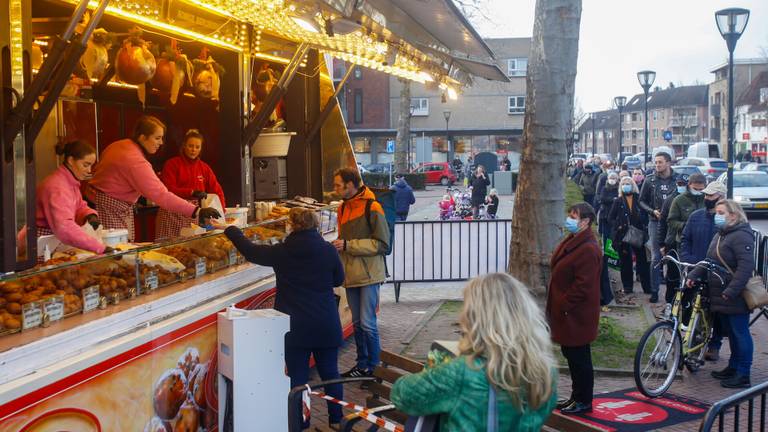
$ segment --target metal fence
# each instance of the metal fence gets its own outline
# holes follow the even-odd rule
[[[390,276],[388,281],[394,283],[396,301],[399,301],[400,288],[403,283],[449,281],[462,281],[486,273],[506,271],[511,237],[511,219],[488,219],[490,220],[426,221],[416,221],[396,222],[392,254],[387,257],[387,266]]]
[[[768,392],[768,381],[733,395],[714,404],[707,412],[699,427],[699,432],[708,432],[715,429],[719,431],[728,430],[766,431],[766,396]],[[730,414],[730,418],[726,418],[726,414]]]

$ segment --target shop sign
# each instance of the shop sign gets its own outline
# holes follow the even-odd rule
[[[45,315],[47,315],[49,322],[57,321],[62,319],[64,315],[64,301],[62,296],[55,296],[46,300],[43,305],[43,310]]]
[[[99,289],[99,285],[96,285],[83,289],[82,293],[83,303],[83,313],[90,312],[88,311],[94,310],[99,307],[100,298]]]
[[[202,258],[198,258],[195,262],[195,277],[197,278],[202,276],[206,274],[207,268],[207,263],[205,257],[200,257]]]
[[[22,305],[22,329],[25,330],[32,328],[38,327],[42,324],[43,312],[39,303],[37,302],[33,302]]]
[[[157,273],[154,271],[149,271],[146,275],[144,281],[144,286],[145,292],[150,292],[158,288],[159,283]]]
[[[742,140],[746,141],[750,140],[750,133],[746,132],[745,132],[743,133],[742,134]]]
[[[752,127],[764,127],[768,126],[768,119],[752,119],[751,122]]]

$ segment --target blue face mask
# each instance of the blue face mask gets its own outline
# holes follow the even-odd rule
[[[725,215],[719,214],[715,214],[714,217],[714,223],[716,227],[721,228],[726,225],[726,220]]]
[[[626,185],[622,185],[622,191],[624,194],[628,194],[632,192],[632,186],[628,184],[624,184]]]
[[[699,196],[703,195],[703,192],[698,190],[692,189],[691,188],[690,194],[694,196]]]
[[[579,220],[568,217],[565,221],[565,229],[571,233],[575,233],[579,231],[579,226],[578,228]]]
[[[681,194],[687,191],[685,186],[677,186],[677,191],[680,195]]]

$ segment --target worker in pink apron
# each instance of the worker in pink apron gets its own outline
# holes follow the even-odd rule
[[[223,191],[213,171],[209,165],[200,159],[200,155],[204,139],[203,135],[196,129],[190,129],[185,135],[180,154],[166,161],[160,176],[161,180],[169,190],[178,196],[196,205],[206,199],[209,193],[218,196],[222,208],[226,207]],[[195,220],[184,215],[163,209],[160,209],[158,213],[156,240],[178,237],[182,228],[190,226]]]
[[[102,153],[85,195],[94,203],[105,227],[111,229],[128,229],[129,242],[134,240],[134,207],[139,197],[143,196],[154,202],[161,208],[203,221],[221,217],[220,213],[212,208],[201,208],[177,196],[168,190],[155,173],[146,157],[157,152],[162,144],[166,127],[160,120],[152,116],[143,116],[136,122],[132,138],[113,142]]]
[[[56,153],[63,157],[63,163],[38,185],[36,193],[36,218],[37,236],[54,235],[65,245],[97,253],[109,252],[113,249],[105,246],[102,242],[86,233],[81,226],[88,222],[95,230],[100,224],[97,212],[89,207],[83,198],[80,189],[80,182],[88,179],[91,175],[91,169],[96,160],[96,150],[89,144],[80,140],[56,145]],[[18,235],[19,246],[25,245],[27,229],[25,226]]]

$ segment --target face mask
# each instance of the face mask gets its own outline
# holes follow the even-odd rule
[[[704,201],[706,209],[713,209],[716,205],[717,201],[715,200],[709,200],[705,199]]]
[[[726,223],[726,219],[724,215],[720,214],[715,214],[714,217],[714,224],[719,228],[723,227]]]
[[[615,185],[617,182],[618,181],[614,179],[611,179],[607,180],[608,184],[611,185]]]
[[[622,192],[626,194],[628,194],[632,192],[632,186],[628,184],[624,184],[626,185],[622,185]]]
[[[686,191],[686,187],[684,186],[677,186],[677,192],[680,194],[684,193]]]
[[[633,175],[633,180],[637,183],[642,182],[644,180],[644,176],[640,175],[635,175],[634,177]]]
[[[704,193],[703,192],[698,190],[692,189],[691,188],[690,194],[694,196],[700,196]]]
[[[579,231],[579,226],[578,228],[579,220],[569,217],[565,220],[565,229],[571,233],[575,233]]]

